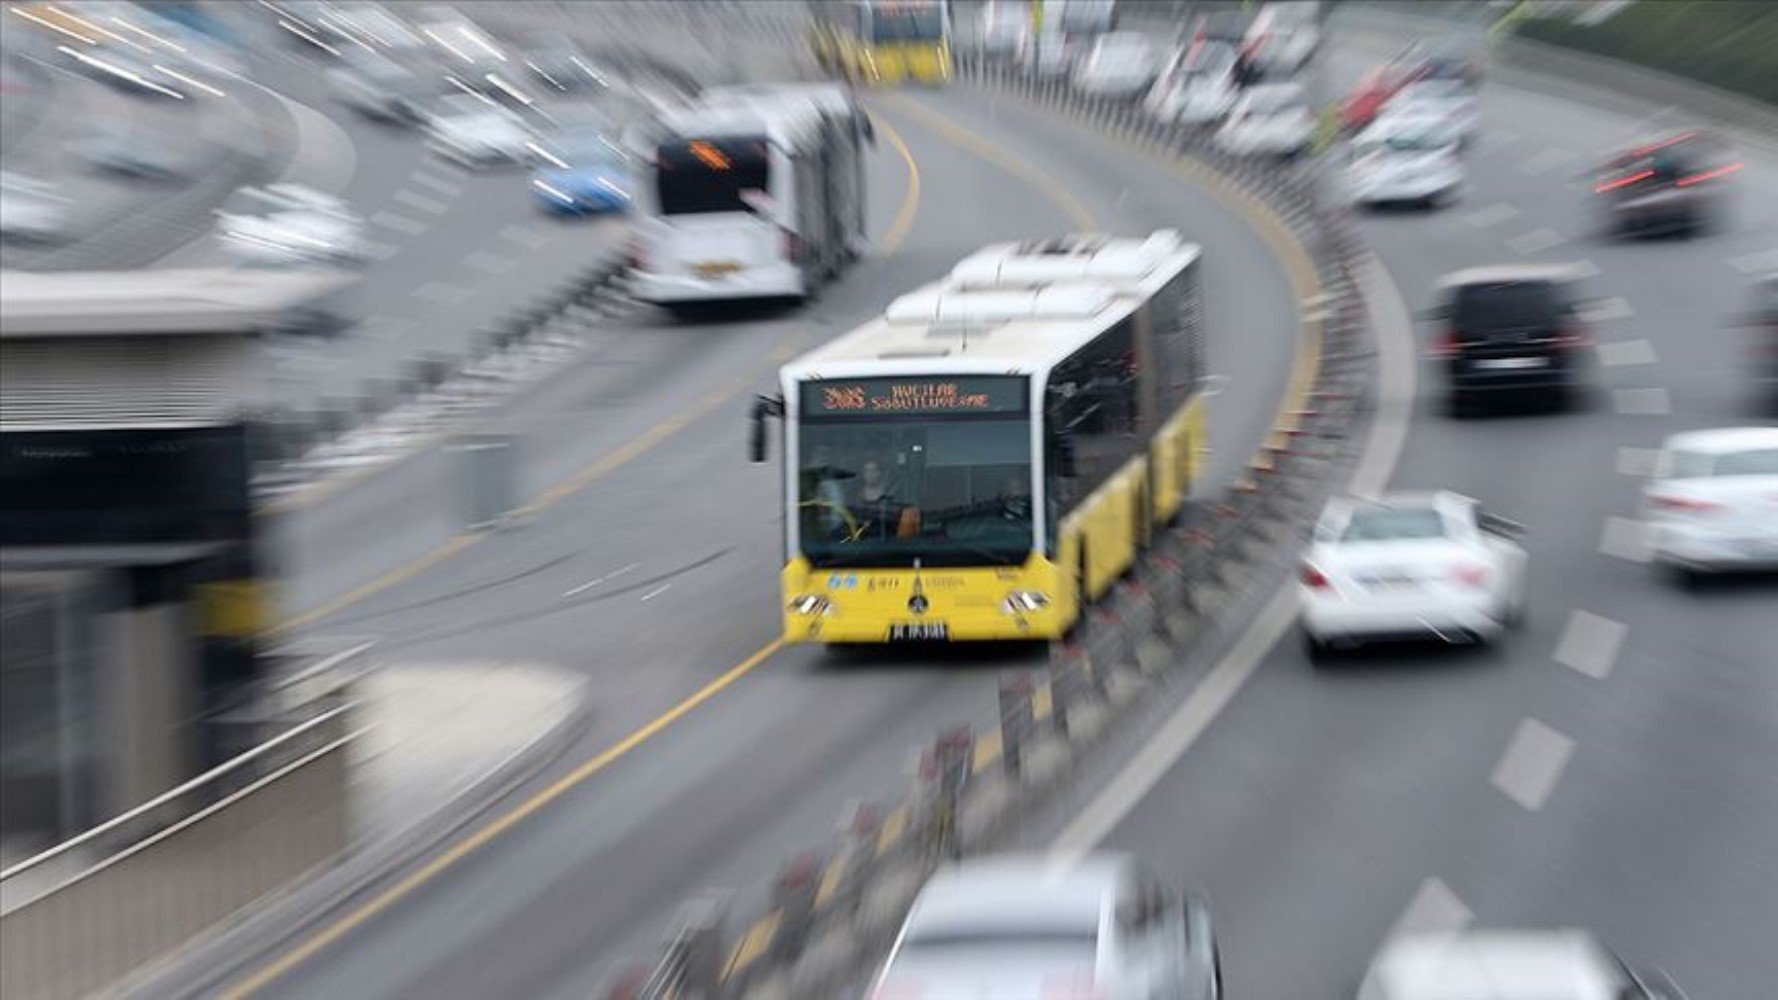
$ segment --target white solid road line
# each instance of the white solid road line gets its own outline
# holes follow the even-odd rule
[[[1283,584],[1236,642],[1154,735],[1053,840],[1050,851],[1068,858],[1084,854],[1105,838],[1175,765],[1254,673],[1295,616],[1298,601],[1293,580]],[[1349,492],[1373,495],[1382,492],[1400,457],[1407,436],[1415,401],[1416,361],[1412,322],[1399,290],[1374,254],[1361,263],[1358,274],[1372,308],[1378,342],[1379,364],[1377,404],[1361,458],[1348,483]]]
[[[1650,365],[1656,363],[1657,358],[1651,343],[1645,339],[1599,343],[1596,348],[1600,364],[1610,367],[1637,365]]]
[[[1566,237],[1545,226],[1507,240],[1507,246],[1523,256],[1547,250],[1566,242]]]
[[[1571,614],[1553,656],[1554,661],[1595,679],[1603,679],[1609,675],[1621,650],[1627,629],[1623,623],[1583,610],[1574,610]]]
[[[1659,459],[1660,449],[1625,446],[1617,448],[1616,470],[1622,475],[1639,478],[1646,478],[1653,475]]]
[[[1652,388],[1622,388],[1613,390],[1614,409],[1621,415],[1636,415],[1657,416],[1670,414],[1672,409],[1670,395],[1667,389],[1662,387]]]
[[[369,221],[374,224],[411,236],[421,235],[431,227],[429,223],[414,219],[386,210],[382,210],[374,214]]]
[[[397,192],[393,200],[401,204],[435,215],[441,215],[450,208],[450,203],[405,189]]]
[[[1423,882],[1391,928],[1384,941],[1391,941],[1410,934],[1452,933],[1464,930],[1473,920],[1473,912],[1443,881],[1431,876]]]
[[[1600,553],[1634,562],[1648,562],[1650,558],[1648,526],[1641,520],[1611,515],[1606,520],[1599,547]]]
[[[579,585],[564,592],[563,597],[568,598],[576,596],[593,587],[623,575],[639,567],[639,563],[633,562],[602,576]]]
[[[1462,217],[1463,221],[1472,226],[1479,228],[1486,228],[1514,218],[1520,214],[1519,209],[1512,205],[1502,202],[1472,212]]]
[[[1523,720],[1489,779],[1493,785],[1528,811],[1539,811],[1553,792],[1573,752],[1575,741],[1534,718],[1527,717]]]

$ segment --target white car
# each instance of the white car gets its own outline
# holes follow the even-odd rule
[[[977,28],[976,44],[981,54],[989,59],[1009,59],[1017,56],[1024,44],[1031,25],[1031,15],[1026,4],[996,0],[982,8]]]
[[[1259,85],[1246,89],[1216,134],[1217,143],[1227,151],[1242,155],[1271,155],[1291,157],[1307,152],[1314,145],[1316,124],[1303,87],[1293,83]]]
[[[0,173],[0,239],[34,242],[53,242],[66,237],[70,223],[70,202],[51,183],[15,173]]]
[[[1027,33],[1021,45],[1017,59],[1018,68],[1023,72],[1040,79],[1051,80],[1071,76],[1078,53],[1078,47],[1073,37],[1064,35],[1058,32],[1045,30],[1039,33]]]
[[[535,133],[518,115],[484,97],[468,94],[452,94],[440,99],[425,121],[429,147],[441,156],[471,168],[525,163],[534,157]]]
[[[299,185],[277,184],[262,188],[245,188],[235,193],[231,206],[218,211],[217,234],[223,248],[240,263],[267,265],[304,264],[350,264],[362,261],[366,254],[365,221],[341,199]]]
[[[1475,93],[1469,85],[1460,79],[1442,78],[1427,78],[1408,84],[1390,97],[1380,110],[1383,116],[1398,114],[1439,119],[1463,144],[1471,140],[1477,127],[1478,115]]]
[[[1253,65],[1264,75],[1294,75],[1313,55],[1320,43],[1317,5],[1310,3],[1274,2],[1265,4],[1249,28],[1244,40],[1244,46]]]
[[[1220,966],[1208,909],[1196,897],[1180,897],[1126,855],[1098,854],[1067,863],[1040,856],[1000,856],[967,861],[935,873],[918,894],[870,996],[874,1000],[1021,1000],[1042,997],[1092,997],[1098,1000],[1217,1000],[1221,995]]]
[[[1690,431],[1667,438],[1656,464],[1656,476],[1644,488],[1643,499],[1651,557],[1659,564],[1670,567],[1687,581],[1705,571],[1778,569],[1778,427],[1749,427]]]
[[[1318,522],[1303,561],[1300,585],[1302,629],[1312,659],[1333,648],[1391,639],[1432,639],[1452,644],[1491,642],[1522,618],[1527,597],[1527,554],[1510,536],[1519,533],[1519,527],[1482,511],[1476,500],[1448,491],[1391,494],[1375,499],[1341,498],[1331,501]]]
[[[1352,142],[1346,180],[1354,203],[1361,205],[1413,203],[1433,207],[1456,200],[1466,180],[1456,138],[1439,119],[1393,115],[1377,120]]]
[[[1633,971],[1587,931],[1568,929],[1534,930],[1498,930],[1416,933],[1399,937],[1385,946],[1373,962],[1359,990],[1357,1000],[1607,1000],[1686,1000],[1666,976],[1654,971]]]
[[[1145,98],[1144,105],[1148,112],[1161,121],[1192,125],[1210,125],[1229,114],[1239,96],[1235,75],[1237,56],[1231,47],[1213,42],[1194,43],[1172,58]]]
[[[1074,71],[1074,84],[1077,89],[1089,95],[1113,98],[1131,98],[1143,93],[1150,87],[1158,74],[1159,62],[1154,47],[1146,37],[1132,32],[1114,32],[1099,37]]]

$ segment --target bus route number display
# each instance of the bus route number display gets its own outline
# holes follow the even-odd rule
[[[1016,413],[1025,410],[1023,379],[1013,377],[963,376],[948,378],[872,378],[810,382],[803,385],[802,409],[805,416],[824,417],[951,414],[956,413]]]

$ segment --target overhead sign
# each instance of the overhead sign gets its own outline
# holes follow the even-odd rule
[[[964,376],[956,377],[916,377],[831,380],[804,383],[802,390],[802,413],[806,418],[979,413],[1022,413],[1026,411],[1025,379],[1018,377],[986,376]]]

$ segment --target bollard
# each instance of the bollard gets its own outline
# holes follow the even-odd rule
[[[820,857],[813,852],[802,852],[790,860],[780,871],[773,885],[772,902],[780,915],[778,931],[772,943],[772,957],[777,962],[790,962],[802,951],[812,924],[815,898],[820,884],[823,867]]]
[[[1002,766],[1008,775],[1015,778],[1020,774],[1022,749],[1031,737],[1035,722],[1032,701],[1034,686],[1031,676],[1026,673],[1001,674],[998,689],[999,716],[1002,744]]]
[[[927,778],[930,808],[927,817],[927,850],[940,857],[956,857],[960,851],[956,825],[957,809],[963,788],[968,777],[973,737],[968,727],[956,727],[941,734],[935,741],[929,768],[923,767],[923,777]]]

